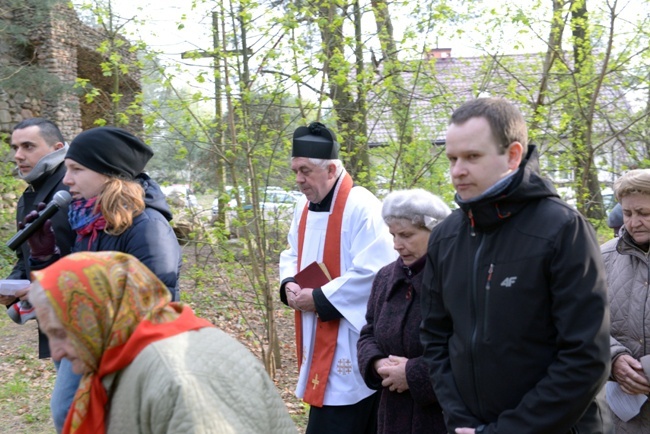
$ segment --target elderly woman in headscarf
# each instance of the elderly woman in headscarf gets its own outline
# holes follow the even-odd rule
[[[615,181],[614,188],[615,197],[622,207],[623,219],[623,227],[619,232],[619,236],[602,245],[601,249],[607,274],[611,321],[610,349],[612,363],[611,378],[619,384],[623,392],[632,395],[648,395],[650,391],[650,382],[645,374],[639,359],[650,353],[650,317],[647,313],[650,301],[648,284],[650,273],[650,169],[630,170]],[[640,413],[626,422],[614,415],[615,432],[620,433],[650,433],[650,404],[646,401],[641,408]]]
[[[275,387],[259,361],[241,344],[203,319],[196,317],[188,306],[171,302],[171,292],[149,269],[133,256],[118,252],[79,252],[65,257],[46,268],[32,273],[34,283],[29,293],[29,300],[35,307],[40,326],[48,336],[52,355],[56,361],[64,357],[71,362],[74,372],[83,376],[64,426],[63,433],[171,433],[202,432],[237,433],[295,433],[295,428]]]
[[[397,433],[401,434],[416,433],[439,434],[446,433],[441,407],[437,402],[429,377],[427,364],[422,356],[423,348],[419,340],[419,328],[421,320],[420,300],[422,280],[429,235],[434,226],[450,214],[450,209],[440,198],[422,189],[391,192],[383,201],[382,216],[393,237],[394,247],[400,258],[379,270],[374,280],[366,315],[367,324],[362,328],[358,345],[358,364],[367,386],[381,391],[378,413],[378,434]]]

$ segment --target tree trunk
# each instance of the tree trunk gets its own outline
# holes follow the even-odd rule
[[[383,68],[378,68],[387,87],[389,105],[396,136],[397,157],[394,166],[400,166],[403,171],[405,179],[417,179],[418,168],[400,157],[412,146],[414,138],[414,129],[411,117],[411,95],[408,91],[408,86],[404,79],[403,63],[398,57],[398,50],[394,35],[392,21],[389,11],[388,4],[385,0],[372,0],[371,3],[375,19],[382,52],[382,58]],[[391,179],[391,189],[394,180]]]
[[[605,217],[603,207],[597,169],[594,161],[594,150],[592,142],[593,121],[594,117],[593,106],[596,100],[599,88],[595,87],[596,77],[594,69],[594,59],[589,34],[589,19],[586,0],[576,0],[571,5],[571,21],[573,40],[574,78],[577,83],[571,109],[574,115],[571,123],[569,132],[574,160],[574,178],[578,210],[588,218],[601,219]]]
[[[363,120],[363,109],[353,95],[362,93],[362,89],[358,85],[358,77],[353,81],[349,80],[352,67],[345,59],[345,48],[343,34],[343,24],[346,7],[343,7],[339,15],[338,8],[334,2],[324,2],[319,5],[319,16],[324,19],[316,20],[321,32],[324,59],[323,72],[329,84],[329,96],[332,101],[334,109],[337,115],[337,126],[342,148],[347,154],[345,165],[353,178],[362,184],[366,176],[362,173],[367,172],[369,159],[367,149],[367,143],[365,127]],[[359,26],[360,22],[354,25]]]
[[[529,126],[529,130],[537,130],[540,117],[540,110],[545,105],[550,77],[550,73],[556,60],[562,51],[562,37],[565,24],[562,8],[564,4],[562,0],[552,0],[553,6],[551,25],[548,38],[547,49],[544,62],[542,75],[538,94],[533,106],[533,110],[534,114],[532,123]]]

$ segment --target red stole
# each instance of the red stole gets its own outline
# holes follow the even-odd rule
[[[328,378],[335,352],[339,327],[339,319],[324,322],[317,318],[316,333],[313,351],[313,355],[303,400],[313,406],[322,407]],[[323,261],[327,268],[332,279],[341,276],[340,261],[341,229],[345,205],[353,183],[351,176],[345,173],[335,194],[333,206],[328,221],[323,256]],[[308,202],[302,212],[298,230],[298,270],[301,269],[302,248],[304,242],[308,209]],[[302,331],[302,315],[301,311],[295,311],[296,329],[296,344],[299,370],[302,363],[302,350],[303,346]]]

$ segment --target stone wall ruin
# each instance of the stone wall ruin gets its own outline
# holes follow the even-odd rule
[[[25,44],[0,35],[0,62],[34,66],[46,71],[60,80],[60,90],[54,98],[43,97],[36,87],[21,88],[17,86],[5,87],[0,76],[0,133],[10,134],[14,125],[24,119],[32,117],[43,117],[54,121],[60,128],[65,138],[69,141],[82,131],[95,126],[94,121],[99,118],[110,120],[112,104],[110,95],[113,91],[113,77],[104,75],[100,65],[104,58],[96,49],[108,39],[104,31],[83,24],[73,9],[64,2],[52,7],[45,21],[29,32],[29,42]],[[123,96],[118,110],[125,108],[134,101],[136,95],[141,91],[139,69],[132,67],[128,76],[120,76],[119,91]],[[14,12],[6,0],[0,0],[0,11],[9,22],[14,21],[29,25],[30,15],[26,11]],[[73,88],[77,78],[87,79],[91,87],[100,91],[98,96],[93,103],[86,103],[82,90]],[[130,44],[125,43],[118,52],[127,64],[136,65],[136,54],[129,51]],[[135,117],[125,127],[137,133],[142,130],[141,119]]]

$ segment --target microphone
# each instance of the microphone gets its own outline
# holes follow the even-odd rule
[[[56,193],[53,198],[42,211],[41,211],[36,219],[30,223],[26,224],[24,228],[18,231],[6,244],[6,246],[15,251],[20,246],[38,230],[45,224],[46,220],[50,219],[60,208],[66,206],[71,202],[72,198],[69,192],[62,190]]]

